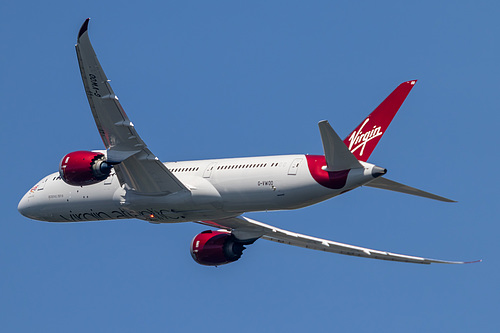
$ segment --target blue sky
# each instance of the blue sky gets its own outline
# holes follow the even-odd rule
[[[0,226],[0,330],[7,332],[165,332],[191,331],[214,332],[233,329],[243,332],[331,330],[353,332],[498,331],[499,287],[497,195],[499,154],[497,149],[499,53],[499,4],[493,1],[421,2],[368,2],[231,1],[145,2],[4,1],[0,4],[1,80],[4,152],[1,182],[2,222]],[[198,266],[189,255],[189,242],[204,227],[194,224],[154,225],[135,220],[71,224],[53,224],[29,220],[16,212],[17,202],[27,190],[46,174],[56,171],[61,157],[74,150],[102,148],[83,89],[74,49],[78,29],[86,17],[91,17],[89,33],[99,58],[125,110],[152,151],[165,161],[262,155],[323,152],[317,122],[326,118],[343,138],[402,81],[419,80],[369,161],[388,169],[388,177],[459,201],[452,205],[366,187],[314,206],[296,211],[248,214],[253,218],[294,231],[383,250],[449,260],[485,260],[481,264],[457,266],[439,265],[423,266],[353,258],[260,241],[249,247],[239,262],[217,268]]]

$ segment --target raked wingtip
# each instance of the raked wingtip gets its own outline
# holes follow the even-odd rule
[[[88,26],[90,18],[87,18],[82,25],[79,31],[78,36],[78,41],[82,35],[88,30]]]
[[[464,264],[468,264],[479,263],[483,261],[484,260],[480,259],[478,260],[466,262],[464,262]]]

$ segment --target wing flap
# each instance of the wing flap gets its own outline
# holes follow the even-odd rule
[[[171,173],[158,158],[147,149],[143,149],[142,151],[128,158],[120,164],[114,166],[118,176],[121,181],[127,184],[133,190],[139,194],[158,195],[171,193],[186,189],[184,185],[174,176]]]
[[[201,223],[220,228],[231,230],[235,237],[242,240],[246,240],[260,238],[280,243],[306,248],[328,252],[359,257],[384,260],[423,264],[439,263],[446,264],[463,264],[468,262],[439,260],[394,253],[361,247],[305,235],[278,228],[241,216],[211,221],[202,221]]]

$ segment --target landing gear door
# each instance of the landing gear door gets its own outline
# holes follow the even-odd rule
[[[205,170],[203,176],[205,178],[210,178],[212,171],[215,167],[217,163],[213,163],[209,164],[207,168]]]
[[[296,175],[300,165],[303,160],[302,158],[297,158],[299,159],[294,159],[288,171],[288,175]]]

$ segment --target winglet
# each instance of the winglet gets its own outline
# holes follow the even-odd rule
[[[358,160],[362,161],[366,161],[383,135],[409,93],[418,80],[412,80],[401,83],[375,110],[344,140],[345,144]]]
[[[478,263],[482,262],[482,259],[478,260],[468,262],[464,262],[464,264],[469,264]]]
[[[88,26],[90,18],[89,19],[88,17],[82,25],[79,31],[78,35],[78,39],[80,39],[81,36],[88,30]]]

